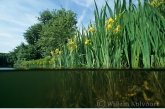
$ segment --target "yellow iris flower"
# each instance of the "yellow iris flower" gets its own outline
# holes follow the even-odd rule
[[[152,6],[158,1],[156,0],[152,0],[154,1],[150,2],[150,6],[151,4]]]
[[[115,21],[111,18],[109,18],[106,22],[106,24],[113,23]]]
[[[93,32],[95,31],[94,27],[91,27],[87,30]]]
[[[85,43],[85,45],[88,45],[89,44],[89,40],[86,40]]]
[[[111,23],[110,25],[109,23],[107,26],[107,29],[111,29],[112,27]]]
[[[56,54],[60,51],[59,50],[58,48],[55,50]]]

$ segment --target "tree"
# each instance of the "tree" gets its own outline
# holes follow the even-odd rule
[[[29,45],[24,45],[26,44],[22,43],[18,46],[11,52],[8,54],[8,58],[7,61],[12,64],[22,62],[19,60],[30,60],[42,58],[44,54],[44,56],[50,55],[50,51],[55,49],[56,47],[60,46],[62,42],[71,37],[74,36],[74,32],[75,32],[77,28],[76,25],[77,21],[76,20],[76,14],[71,11],[72,10],[66,11],[66,10],[62,8],[61,10],[54,10],[52,11],[46,10],[40,13],[40,17],[38,17],[38,21],[40,22],[29,27],[23,35],[28,44]]]
[[[7,61],[10,67],[13,67],[14,63],[17,61],[17,57],[15,51],[12,51],[8,53],[7,57]]]
[[[20,45],[16,47],[17,50],[16,55],[18,60],[30,60],[37,59],[41,58],[40,54],[37,50],[37,48],[33,45],[29,45],[31,44],[27,45],[23,44],[25,43],[21,43]]]
[[[40,13],[40,17],[38,17],[38,19],[41,23],[46,24],[52,17],[52,15],[50,11],[48,10],[46,10]]]
[[[8,67],[7,58],[7,53],[0,53],[0,67]]]
[[[37,24],[35,24],[28,28],[28,30],[26,30],[26,31],[23,35],[25,39],[28,43],[29,44],[33,45],[37,42],[40,37],[40,33],[42,29],[42,25],[39,23]]]
[[[52,14],[52,19],[49,19],[49,20],[46,24],[42,25],[41,38],[38,40],[37,45],[41,47],[42,53],[45,55],[49,55],[50,51],[56,49],[54,48],[58,47],[65,41],[69,38],[73,37],[76,30],[77,29],[76,24],[77,23],[76,18],[76,14],[70,10],[68,11],[67,11],[63,8],[60,10],[54,10],[50,13]]]

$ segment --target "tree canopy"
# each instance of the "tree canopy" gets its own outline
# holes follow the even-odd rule
[[[46,10],[42,12],[40,12],[40,17],[38,17],[38,21],[40,21],[40,23],[46,24],[52,17],[51,11],[47,10]]]
[[[40,37],[40,33],[42,30],[42,26],[39,22],[38,24],[35,24],[28,28],[24,34],[23,35],[25,39],[28,43],[29,44],[33,45],[37,42]]]
[[[76,22],[77,24],[76,18],[76,14],[70,10],[68,11],[67,11],[63,8],[60,10],[54,10],[50,12],[52,17],[51,19],[42,25],[42,31],[40,33],[40,38],[37,43],[38,46],[42,48],[41,49],[42,54],[47,55],[48,55],[53,48],[54,51],[54,49],[62,44],[67,39],[74,36],[74,34],[77,28],[76,27]],[[42,16],[43,14],[41,12],[41,14]],[[43,13],[45,13],[45,11],[44,11]],[[41,17],[40,19],[42,19]],[[47,9],[46,11],[47,12]]]

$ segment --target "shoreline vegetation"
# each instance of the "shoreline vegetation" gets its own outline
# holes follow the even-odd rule
[[[114,11],[105,0],[105,4],[99,11],[96,1],[94,0],[95,4],[95,8],[94,12],[95,20],[88,25],[88,28],[83,27],[82,30],[75,29],[75,24],[74,19],[71,24],[73,26],[68,28],[61,39],[53,39],[57,36],[62,36],[60,32],[53,29],[58,25],[56,22],[51,25],[54,20],[50,19],[44,20],[41,31],[41,38],[33,42],[27,37],[29,33],[24,34],[30,45],[37,45],[37,48],[31,48],[32,50],[41,51],[45,58],[31,59],[21,58],[15,62],[14,66],[15,68],[34,69],[81,69],[110,69],[108,68],[117,69],[161,69],[165,68],[165,0],[145,0],[142,2],[139,0],[137,5],[133,4],[132,0],[129,0],[128,6],[125,0],[114,0]],[[96,98],[95,101],[101,99],[106,100],[111,99],[111,101],[116,101],[131,102],[135,105],[134,103],[155,103],[157,107],[165,107],[165,88],[164,84],[165,74],[163,71],[156,71],[151,71],[133,72],[112,71],[102,72],[92,71],[82,74],[67,72],[65,76],[64,73],[58,73],[55,79],[60,81],[63,94],[63,98],[66,98],[66,101],[61,98],[61,102],[64,107],[69,105],[69,99],[72,93],[77,90],[76,96],[76,99],[78,103],[72,106],[74,107],[78,106],[83,107],[81,103],[83,99],[89,101],[88,105],[90,106],[99,107],[93,104],[94,103],[93,99]],[[52,14],[48,14],[50,11],[45,14],[41,13],[39,21],[43,21],[42,16],[47,15],[50,15],[49,18],[58,18],[58,15],[62,16],[65,12],[72,17],[66,17],[70,19],[74,18],[74,14],[70,11],[66,11],[62,9],[64,11],[56,11]],[[84,88],[83,90],[85,95],[82,95],[77,88],[75,81]],[[66,83],[70,81],[69,85],[75,85],[75,89],[69,91],[65,93],[65,90],[69,87]],[[65,37],[68,31],[72,33],[67,37]],[[40,28],[40,24],[36,24],[35,28]],[[111,107],[115,107],[116,103],[113,102]],[[86,94],[87,98],[77,98],[78,97],[84,97]],[[64,21],[59,19],[58,23]],[[20,55],[23,51],[19,53],[20,58],[23,55]],[[49,45],[54,43],[54,47]],[[104,92],[104,97],[100,94]],[[66,78],[63,80],[59,80],[61,78]],[[57,26],[58,28],[62,28],[61,26]],[[46,31],[48,27],[50,31]],[[55,96],[54,92],[51,96]],[[136,106],[140,108],[144,106]],[[26,45],[22,44],[23,48]],[[116,107],[122,107],[121,105]],[[68,22],[66,21],[63,25]],[[71,32],[73,28],[73,32]]]
[[[164,68],[165,64],[165,44],[164,42],[165,38],[165,34],[164,30],[165,26],[165,17],[161,14],[161,10],[165,3],[156,1],[149,2],[145,1],[144,3],[139,2],[137,7],[130,1],[129,5],[130,6],[126,7],[126,1],[121,2],[120,0],[116,0],[115,5],[114,12],[110,7],[106,1],[105,7],[104,5],[101,10],[98,10],[96,2],[95,3],[96,9],[94,10],[95,20],[94,22],[89,24],[88,29],[84,27],[81,31],[77,31],[73,37],[67,39],[66,43],[62,44],[59,46],[49,51],[49,55],[42,59],[25,61],[21,60],[15,63],[15,67],[32,68],[58,68],[56,69],[65,68],[120,68],[133,68],[137,69],[146,68]]]

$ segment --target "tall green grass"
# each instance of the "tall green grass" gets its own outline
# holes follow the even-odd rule
[[[72,39],[68,39],[68,43],[63,45],[58,48],[63,53],[59,55],[52,55],[54,62],[54,67],[57,68],[159,68],[164,67],[165,59],[165,45],[164,38],[165,34],[164,30],[165,26],[165,21],[164,17],[160,14],[158,10],[155,6],[151,6],[149,1],[147,0],[143,2],[138,1],[138,6],[135,6],[132,2],[132,0],[129,1],[128,7],[126,7],[126,0],[121,1],[119,0],[114,0],[114,10],[110,8],[108,2],[106,1],[104,6],[99,10],[95,1],[95,7],[94,14],[95,18],[94,22],[89,24],[88,29],[84,28],[80,31],[79,29]]]

